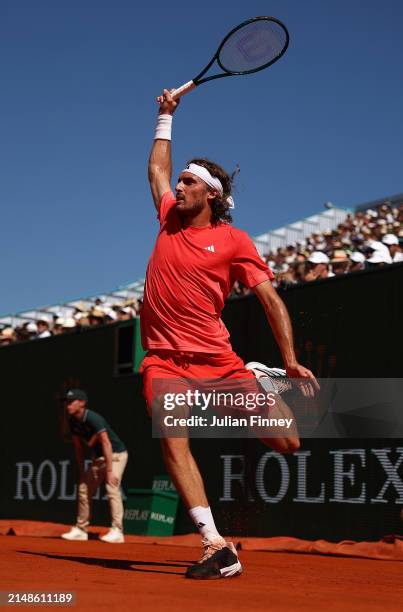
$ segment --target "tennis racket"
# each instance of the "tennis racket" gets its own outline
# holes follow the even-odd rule
[[[171,92],[172,97],[176,99],[191,91],[201,84],[216,79],[230,76],[251,74],[267,68],[280,59],[286,51],[289,43],[289,34],[284,24],[276,18],[264,16],[260,16],[247,20],[231,30],[223,40],[211,60],[203,70],[190,81]],[[222,72],[202,78],[216,61]]]

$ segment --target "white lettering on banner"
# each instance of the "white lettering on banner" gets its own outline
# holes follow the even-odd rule
[[[403,504],[403,480],[398,471],[403,464],[403,447],[393,449],[389,448],[377,449],[343,449],[327,451],[333,458],[333,476],[334,484],[333,497],[326,498],[326,482],[319,482],[313,490],[319,491],[318,496],[312,497],[307,495],[308,483],[313,482],[309,475],[307,461],[311,455],[311,451],[299,451],[289,456],[289,462],[295,457],[297,461],[296,478],[297,495],[293,498],[293,502],[304,503],[335,503],[364,504],[368,502],[375,503],[388,503]],[[256,469],[256,488],[261,499],[268,503],[278,503],[284,498],[288,491],[290,483],[290,469],[285,457],[275,452],[269,452],[262,455]],[[228,502],[237,501],[240,497],[239,492],[233,491],[233,483],[238,481],[244,490],[247,485],[245,479],[245,455],[221,455],[223,466],[223,494],[219,501]],[[376,457],[383,472],[387,477],[376,496],[368,500],[367,489],[367,484],[363,475],[358,476],[367,466],[367,452],[372,454]],[[277,494],[272,496],[268,494],[266,485],[265,468],[267,463],[270,458],[277,459],[280,469],[279,488]],[[352,497],[346,495],[346,487],[357,487],[357,495]],[[396,499],[386,499],[385,495],[388,489],[394,490],[398,495]],[[399,456],[395,462],[391,461],[390,454],[396,452]],[[232,466],[236,462],[241,463],[241,468],[236,471]],[[374,476],[372,472],[369,477],[372,487],[374,483]],[[312,463],[316,458],[312,457]],[[250,501],[255,501],[250,497]]]
[[[389,503],[383,496],[391,483],[397,492],[399,497],[395,501],[396,504],[403,504],[403,482],[397,471],[403,460],[403,448],[396,448],[396,452],[400,454],[400,456],[394,465],[392,464],[388,457],[388,453],[392,450],[390,448],[386,449],[371,449],[371,451],[378,459],[388,477],[380,491],[376,497],[371,499],[371,503]]]
[[[64,460],[58,462],[61,468],[60,479],[60,489],[58,497],[58,500],[67,501],[73,501],[76,499],[77,491],[77,485],[75,484],[71,493],[69,495],[66,490],[67,486],[67,472],[70,464],[70,460]]]
[[[344,483],[347,478],[353,487],[355,483],[355,467],[352,462],[349,470],[344,470],[344,460],[346,456],[356,455],[360,458],[362,467],[365,467],[365,449],[344,449],[346,450],[329,451],[334,457],[334,497],[329,500],[331,502],[359,504],[365,503],[366,484],[362,483],[360,496],[356,497],[345,497],[344,492]]]
[[[153,511],[150,516],[151,520],[154,520],[158,522],[164,522],[169,524],[173,524],[174,518],[175,517],[169,516],[167,517],[165,514],[157,513]]]
[[[145,509],[146,510],[132,509],[125,509],[124,516],[125,519],[128,520],[144,521],[148,520],[150,512],[149,510]]]
[[[223,459],[223,495],[218,501],[234,501],[235,497],[232,497],[232,481],[239,481],[244,490],[245,485],[244,476],[244,455],[221,455],[220,458]],[[232,472],[232,464],[234,459],[240,460],[241,464],[241,471],[237,473]]]
[[[46,459],[41,462],[36,470],[32,462],[25,461],[16,463],[17,472],[16,477],[16,493],[14,497],[15,500],[35,500],[48,501],[53,498],[62,501],[74,501],[76,498],[77,484],[74,484],[70,493],[67,493],[67,483],[69,479],[69,470],[73,467],[75,478],[77,469],[71,465],[71,460],[61,460],[56,463],[49,459]],[[108,500],[107,492],[101,498],[101,487],[99,487],[93,496],[93,500]],[[84,465],[86,471],[92,463],[92,459],[86,459]],[[121,488],[122,500],[127,499],[121,486]],[[58,484],[59,488],[57,493]]]
[[[307,458],[311,456],[311,451],[299,451],[294,453],[294,455],[297,459],[297,496],[293,498],[293,502],[308,503],[324,503],[325,499],[325,483],[320,483],[320,494],[316,497],[307,497]]]
[[[13,498],[17,500],[22,500],[26,499],[31,500],[35,500],[35,496],[33,492],[32,478],[34,473],[33,464],[30,462],[17,462],[16,465],[17,469],[17,473],[16,494]],[[25,484],[28,494],[27,498],[24,497],[23,488]]]
[[[284,456],[274,451],[264,453],[259,462],[256,471],[256,483],[257,489],[262,499],[268,503],[277,503],[283,499],[287,492],[289,484],[290,477],[288,464]],[[265,489],[264,478],[264,473],[265,467],[269,459],[275,459],[278,461],[281,471],[281,477],[279,490],[276,496],[270,496]]]
[[[288,492],[290,483],[290,472],[296,476],[296,491],[292,501],[299,503],[323,503],[327,502],[355,504],[376,503],[388,503],[403,504],[403,447],[393,448],[328,450],[329,454],[333,459],[334,486],[333,497],[326,499],[326,482],[331,480],[331,474],[327,474],[324,482],[314,482],[309,473],[308,459],[311,455],[311,451],[299,451],[289,456],[290,467],[284,456],[273,451],[262,454],[256,469],[255,481],[258,496],[267,503],[279,503]],[[16,461],[16,486],[14,499],[24,501],[40,500],[44,502],[51,500],[72,501],[76,499],[76,483],[68,490],[68,482],[75,482],[76,471],[70,460],[60,460],[56,462],[45,458],[37,467],[30,461]],[[223,466],[223,491],[219,502],[231,502],[239,500],[249,488],[245,473],[245,456],[240,454],[220,455]],[[368,481],[372,489],[375,482],[379,482],[379,492],[372,497],[368,494],[365,473],[367,465],[367,452],[372,454],[376,459],[382,477],[375,480],[372,470],[368,477]],[[267,484],[270,480],[270,470],[264,469],[271,458],[277,461],[280,471],[279,478],[274,479],[278,484],[278,491],[274,494],[269,494]],[[101,498],[101,490],[99,486],[93,499],[107,500],[107,494]],[[346,490],[355,487],[357,492],[355,497],[348,496]],[[74,469],[74,476],[70,479],[70,469]],[[248,491],[248,500],[254,502],[253,498]],[[312,455],[311,465],[318,460]],[[291,468],[291,462],[296,460],[296,466]],[[87,460],[86,467],[91,464],[91,460]],[[397,454],[396,460],[392,459],[393,454]]]
[[[57,472],[55,467],[53,463],[49,460],[44,460],[40,465],[37,472],[36,479],[36,487],[39,498],[43,501],[48,501],[54,494],[56,490],[57,486]],[[49,469],[50,477],[50,483],[49,488],[47,493],[45,494],[43,490],[42,479],[42,475],[46,467]]]

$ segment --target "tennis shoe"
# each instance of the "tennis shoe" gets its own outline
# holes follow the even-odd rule
[[[99,537],[100,540],[104,542],[111,543],[124,543],[124,536],[121,530],[117,528],[112,527],[107,533],[102,536]]]
[[[216,579],[236,576],[242,573],[242,566],[239,561],[237,553],[233,543],[226,542],[223,538],[219,537],[212,540],[203,540],[204,549],[204,553],[201,559],[198,563],[191,566],[187,569],[185,576],[191,579]]]
[[[76,526],[73,526],[70,530],[70,531],[62,534],[61,537],[64,539],[74,541],[84,541],[88,540],[88,533],[82,529]]]
[[[266,392],[273,392],[280,395],[285,392],[290,390],[292,386],[291,382],[287,379],[287,375],[285,370],[281,368],[271,368],[259,362],[248,362],[245,366],[246,369],[253,371],[254,374],[259,383]]]

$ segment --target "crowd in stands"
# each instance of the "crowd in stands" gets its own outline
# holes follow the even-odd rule
[[[263,257],[275,275],[274,285],[278,288],[286,288],[293,285],[352,273],[369,268],[376,268],[403,261],[403,251],[400,245],[403,244],[403,205],[394,208],[386,202],[375,210],[371,209],[353,214],[349,213],[343,223],[338,224],[337,229],[312,234],[303,241],[264,254]],[[249,294],[249,290],[237,282],[233,290],[232,296]]]
[[[6,327],[0,333],[0,346],[20,341],[45,338],[75,331],[81,328],[91,327],[121,321],[130,320],[138,315],[141,307],[142,299],[136,300],[131,299],[119,304],[107,303],[101,298],[97,298],[91,308],[84,302],[75,304],[75,307],[68,316],[64,316],[60,313],[55,313],[51,319],[49,313],[44,313],[44,317],[35,321],[27,321],[15,327]]]
[[[386,202],[375,209],[371,209],[353,214],[349,213],[344,222],[338,225],[337,229],[325,231],[321,234],[315,233],[298,243],[266,253],[263,257],[275,275],[274,285],[278,288],[286,288],[299,283],[305,283],[356,272],[367,268],[384,266],[403,261],[403,251],[401,245],[403,241],[403,204],[398,207],[393,207]],[[98,297],[89,309],[85,303],[77,303],[67,318],[56,312],[51,320],[48,312],[43,319],[25,322],[15,327],[6,327],[0,330],[0,346],[7,345],[18,341],[42,338],[70,332],[79,328],[106,324],[130,319],[138,315],[142,304],[142,300],[131,300],[118,304],[110,304]],[[251,291],[236,281],[232,293],[232,297],[248,294]]]

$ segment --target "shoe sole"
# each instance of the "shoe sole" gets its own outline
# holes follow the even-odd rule
[[[124,538],[117,540],[113,540],[103,539],[105,538],[101,536],[100,538],[99,536],[99,540],[105,543],[120,544],[125,542]]]

